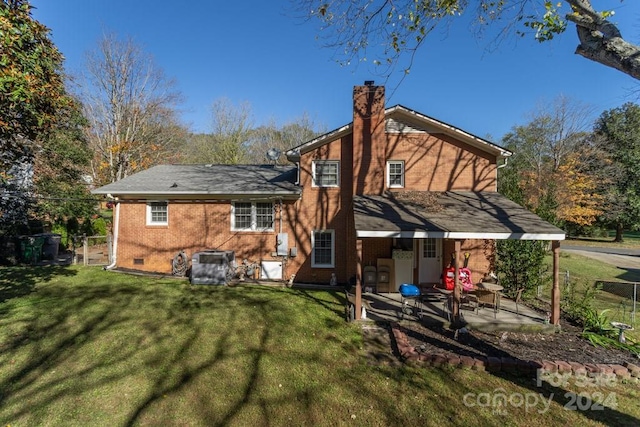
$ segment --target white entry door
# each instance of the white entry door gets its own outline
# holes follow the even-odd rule
[[[442,239],[430,238],[425,239],[421,239],[419,247],[419,277],[420,283],[440,283],[442,270]]]

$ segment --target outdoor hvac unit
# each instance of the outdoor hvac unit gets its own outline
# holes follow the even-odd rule
[[[230,272],[235,270],[235,256],[234,251],[208,250],[194,253],[192,257],[190,280],[191,284],[226,284],[228,276]]]

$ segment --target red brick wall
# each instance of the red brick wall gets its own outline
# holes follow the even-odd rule
[[[352,227],[353,217],[351,209],[352,201],[350,189],[352,184],[351,150],[352,138],[348,136],[329,143],[302,157],[300,163],[300,185],[304,188],[302,198],[290,207],[287,217],[291,221],[289,225],[298,249],[298,256],[288,260],[288,274],[295,274],[299,280],[328,283],[333,272],[339,279],[344,284],[356,271],[347,260],[350,252],[346,249],[355,243]],[[335,230],[335,268],[311,268],[311,235],[314,230]],[[338,188],[326,187],[314,187],[312,181],[312,164],[314,160],[340,160],[340,179]]]
[[[276,250],[276,242],[280,216],[275,217],[273,232],[249,232],[231,231],[231,202],[192,202],[168,201],[168,226],[146,226],[146,202],[125,201],[120,204],[120,221],[117,252],[117,266],[121,268],[131,268],[144,271],[171,273],[171,260],[180,250],[184,250],[190,257],[194,252],[207,249],[234,250],[239,263],[244,258],[254,262],[273,259],[271,253]],[[288,233],[288,222],[283,220],[283,231]],[[135,264],[133,259],[143,259],[144,265]],[[288,211],[285,201],[285,212]]]
[[[388,148],[385,160],[385,169],[387,160],[403,160],[405,164],[405,187],[401,189],[392,189],[392,191],[412,190],[431,191],[497,191],[496,170],[495,158],[491,158],[482,151],[461,143],[442,134],[412,133],[405,134],[389,133],[387,137],[386,144]]]

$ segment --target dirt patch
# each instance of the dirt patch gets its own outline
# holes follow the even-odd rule
[[[401,363],[399,358],[395,352],[390,335],[390,328],[385,324],[380,325],[376,324],[362,324],[364,353],[368,363],[372,365],[384,365],[399,366]]]
[[[527,332],[487,332],[462,330],[458,332],[440,327],[425,326],[417,322],[403,322],[399,328],[407,335],[410,344],[416,348],[418,352],[446,355],[450,353],[475,357],[505,357],[528,361],[533,360],[541,360],[575,362],[585,364],[617,364],[621,365],[627,362],[639,365],[640,360],[631,353],[617,349],[610,349],[594,346],[587,340],[581,337],[582,329],[568,323],[562,325],[561,332],[551,334]]]

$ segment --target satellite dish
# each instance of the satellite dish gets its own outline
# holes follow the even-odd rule
[[[267,151],[266,156],[269,160],[274,162],[274,164],[278,162],[277,161],[281,154],[281,151],[275,148],[271,148]]]

